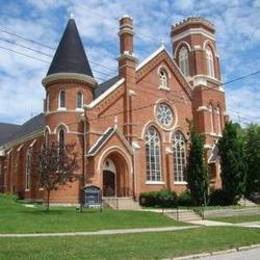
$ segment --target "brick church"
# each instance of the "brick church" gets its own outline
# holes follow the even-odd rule
[[[166,188],[179,193],[186,189],[184,170],[186,165],[189,145],[189,129],[187,120],[193,121],[197,130],[205,136],[205,156],[209,166],[211,188],[220,187],[220,169],[216,143],[221,134],[227,116],[225,104],[225,94],[222,86],[219,57],[216,46],[215,29],[213,24],[201,17],[188,18],[172,26],[171,33],[172,53],[168,52],[163,45],[140,63],[134,53],[134,30],[132,17],[124,16],[119,21],[119,38],[120,52],[118,58],[118,74],[103,83],[98,83],[93,74],[75,23],[74,19],[69,20],[46,76],[42,81],[46,94],[43,112],[21,125],[0,123],[0,192],[17,194],[28,200],[39,201],[44,199],[45,191],[40,188],[38,177],[32,162],[35,152],[52,137],[62,144],[75,143],[79,158],[79,169],[76,173],[83,177],[84,183],[76,181],[71,184],[62,186],[52,194],[51,203],[78,203],[80,190],[89,185],[96,185],[102,189],[103,197],[114,198],[129,198],[137,200],[141,192],[160,190]]]

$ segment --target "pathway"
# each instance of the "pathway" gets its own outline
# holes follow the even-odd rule
[[[0,234],[0,238],[14,238],[23,237],[21,238],[28,237],[49,237],[80,236],[87,236],[106,235],[127,234],[143,233],[156,232],[164,232],[175,231],[191,229],[199,228],[199,226],[179,226],[177,227],[169,227],[149,228],[141,228],[125,229],[105,230],[95,231],[81,232],[51,233],[40,233],[20,234]]]

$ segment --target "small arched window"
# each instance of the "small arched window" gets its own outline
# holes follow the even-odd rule
[[[25,172],[25,186],[26,190],[30,190],[31,182],[31,172],[32,156],[32,152],[31,148],[29,148],[26,155]]]
[[[66,98],[65,91],[63,90],[61,90],[59,94],[59,108],[65,108],[66,106]]]
[[[60,146],[61,151],[63,151],[65,147],[65,132],[63,128],[62,127],[59,131],[58,136],[59,148]]]
[[[168,86],[168,72],[167,74],[166,70],[162,69],[160,71],[160,88],[166,89],[170,88]]]
[[[182,72],[186,77],[189,76],[189,64],[188,51],[186,47],[182,47],[179,53],[179,65]]]
[[[222,130],[221,115],[221,110],[219,106],[218,105],[216,109],[217,121],[217,127],[218,135],[221,135],[222,134]]]
[[[215,77],[214,68],[214,60],[212,51],[210,47],[208,46],[206,49],[206,55],[207,69],[208,75],[211,77]]]
[[[212,135],[213,134],[215,133],[215,129],[214,114],[214,110],[212,104],[210,104],[209,107],[210,121],[210,126]]]
[[[187,159],[187,153],[186,140],[184,136],[180,131],[176,131],[173,136],[172,139],[173,156],[174,164],[174,181],[177,182],[184,182],[185,180],[185,173],[184,175]]]
[[[45,131],[45,136],[44,134],[45,138],[45,145],[47,148],[49,141],[49,132],[47,128]]]
[[[147,129],[145,136],[146,159],[146,169],[147,181],[161,181],[161,146],[160,137],[158,131],[152,126]]]
[[[50,96],[48,92],[47,91],[46,98],[46,112],[49,112],[50,110]]]
[[[78,109],[82,109],[83,107],[83,96],[81,92],[78,92],[77,95],[77,101],[76,99],[77,104],[76,108]]]

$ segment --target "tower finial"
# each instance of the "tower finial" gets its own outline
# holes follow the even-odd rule
[[[163,40],[161,40],[161,47],[164,47],[165,45]]]
[[[70,19],[74,19],[74,15],[71,11],[70,15]]]

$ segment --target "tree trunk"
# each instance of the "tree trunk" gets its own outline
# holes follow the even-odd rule
[[[49,211],[50,197],[50,190],[47,190],[47,209],[46,207],[47,211]]]

